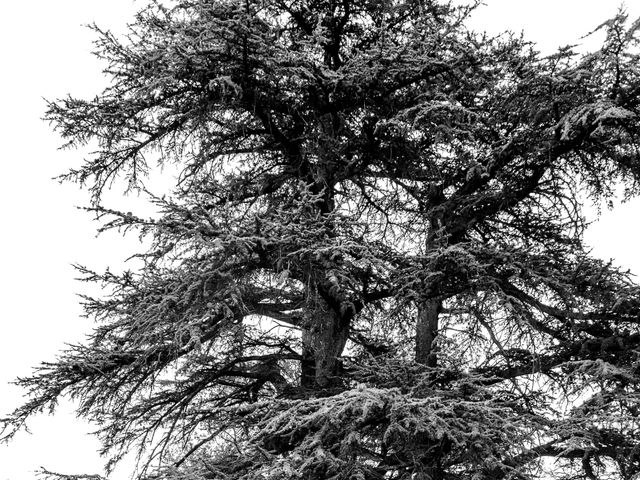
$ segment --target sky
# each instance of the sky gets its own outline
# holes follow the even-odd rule
[[[135,246],[133,239],[123,239],[115,234],[98,237],[90,215],[75,207],[87,204],[88,195],[71,184],[61,185],[52,178],[82,161],[83,151],[57,150],[62,141],[41,118],[46,106],[44,98],[55,99],[70,93],[79,97],[91,97],[107,85],[98,60],[91,55],[93,35],[84,25],[92,22],[121,33],[135,11],[144,5],[144,0],[17,0],[1,2],[0,11],[0,57],[3,63],[0,78],[0,156],[3,160],[0,172],[0,258],[2,269],[0,277],[0,320],[0,418],[21,403],[23,392],[8,383],[18,376],[27,375],[40,361],[52,360],[65,343],[79,342],[90,330],[90,322],[82,317],[77,295],[82,289],[71,264],[83,264],[100,270],[109,265],[120,265]],[[103,460],[97,453],[100,444],[89,434],[94,428],[73,414],[73,402],[63,401],[54,415],[40,415],[29,424],[31,434],[19,433],[9,445],[0,445],[0,480],[31,480],[39,467],[66,473],[102,473]],[[507,29],[517,32],[524,31],[525,37],[537,43],[541,52],[552,53],[558,46],[579,43],[581,37],[615,14],[619,4],[614,0],[488,0],[473,18],[473,28],[494,33]],[[596,256],[609,259],[640,274],[640,251],[637,246],[640,229],[637,222],[640,201],[633,200],[604,211],[587,233],[587,241]],[[126,462],[109,478],[116,480],[129,479],[131,464]],[[640,17],[640,5],[628,4],[628,10],[633,18]]]

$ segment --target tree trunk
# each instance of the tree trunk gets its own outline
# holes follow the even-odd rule
[[[415,358],[416,362],[430,367],[437,367],[437,356],[435,340],[438,334],[439,324],[439,316],[442,306],[442,300],[430,299],[422,302],[417,305],[418,312],[417,316],[416,331]],[[445,198],[440,186],[432,183],[428,196],[428,203],[432,208],[434,213],[429,217],[428,222],[429,230],[425,246],[425,252],[428,253],[441,245],[444,237],[441,231],[442,227],[442,212],[433,208],[443,202]]]
[[[438,300],[428,300],[418,305],[418,312],[416,330],[416,339],[415,358],[416,362],[431,367],[437,367],[437,350],[435,342],[438,332],[439,325],[438,321],[442,303]]]
[[[312,345],[313,342],[310,327],[303,326],[301,337],[302,343],[301,377],[300,383],[303,388],[308,389],[313,389],[315,385],[315,360]]]
[[[327,388],[336,384],[340,366],[338,359],[345,347],[348,335],[348,325],[341,321],[340,316],[330,309],[324,309],[313,312],[302,332],[303,354],[301,378],[301,385],[306,388]]]
[[[347,326],[341,324],[339,316],[332,312],[319,322],[319,329],[313,339],[312,346],[314,350],[315,362],[315,380],[317,385],[321,388],[326,388],[335,385],[338,381],[337,377],[339,368],[339,363],[338,358],[342,353],[346,344],[348,330]]]

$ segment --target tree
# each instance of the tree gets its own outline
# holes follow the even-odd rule
[[[111,466],[133,447],[141,451],[141,479],[530,479],[554,462],[546,478],[636,478],[640,471],[640,291],[629,273],[590,256],[583,242],[583,203],[609,201],[621,190],[627,198],[640,193],[638,22],[629,25],[623,12],[598,28],[607,34],[602,50],[582,56],[567,48],[545,58],[521,38],[509,34],[493,37],[468,31],[464,23],[475,6],[427,0],[179,0],[165,4],[154,1],[137,15],[125,40],[98,29],[97,53],[105,60],[112,85],[91,101],[69,97],[49,104],[47,116],[72,148],[97,141],[98,151],[64,178],[88,187],[102,229],[134,230],[149,244],[136,271],[97,273],[79,265],[85,280],[105,287],[103,297],[83,299],[86,313],[98,321],[91,337],[19,381],[32,396],[5,420],[5,439],[65,394],[78,401],[78,413],[96,423]],[[123,179],[133,189],[146,192],[159,213],[149,218],[110,209],[101,202],[104,189]],[[162,167],[179,172],[171,191],[156,195],[143,187],[146,173]]]

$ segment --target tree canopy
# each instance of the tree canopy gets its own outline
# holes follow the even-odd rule
[[[79,414],[96,423],[111,466],[132,448],[140,451],[140,478],[233,480],[573,479],[637,478],[640,470],[640,289],[629,273],[591,256],[583,241],[585,204],[640,194],[640,87],[639,22],[629,22],[624,11],[598,28],[607,34],[602,49],[581,56],[568,47],[543,57],[524,38],[508,33],[495,37],[471,31],[465,24],[476,5],[417,0],[177,0],[151,3],[139,12],[124,39],[97,28],[97,53],[105,62],[111,85],[92,100],[68,97],[49,103],[46,116],[70,146],[98,145],[82,166],[63,176],[88,188],[101,228],[137,232],[150,248],[140,253],[141,268],[120,273],[79,267],[85,280],[104,286],[104,296],[83,298],[86,314],[97,321],[91,337],[18,381],[31,396],[4,421],[7,439],[35,413],[54,407],[62,395],[76,399]],[[158,213],[149,217],[111,209],[102,202],[104,190],[123,181],[149,196]],[[144,186],[146,174],[161,169],[179,172],[169,192],[149,192]]]

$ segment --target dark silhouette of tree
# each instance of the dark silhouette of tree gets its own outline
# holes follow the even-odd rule
[[[79,266],[85,280],[105,286],[105,296],[85,299],[86,314],[98,321],[91,337],[19,381],[32,396],[4,422],[8,438],[35,413],[53,407],[63,394],[77,400],[79,414],[99,425],[99,436],[113,464],[134,447],[142,451],[141,477],[164,479],[390,479],[531,479],[544,474],[553,479],[637,478],[640,468],[640,290],[628,273],[590,256],[583,242],[585,202],[608,202],[621,190],[627,198],[640,193],[638,22],[630,24],[623,12],[599,28],[607,34],[602,49],[582,56],[567,48],[543,58],[524,39],[508,34],[492,37],[467,30],[465,22],[474,7],[427,0],[178,0],[165,4],[154,2],[138,14],[126,39],[98,29],[97,52],[113,82],[94,100],[67,98],[49,104],[47,116],[72,148],[97,141],[97,152],[65,177],[88,188],[103,229],[134,230],[150,244],[137,271],[97,273]],[[180,172],[170,192],[147,192],[159,213],[150,219],[106,208],[100,198],[114,180],[142,190],[146,173],[164,166]]]

